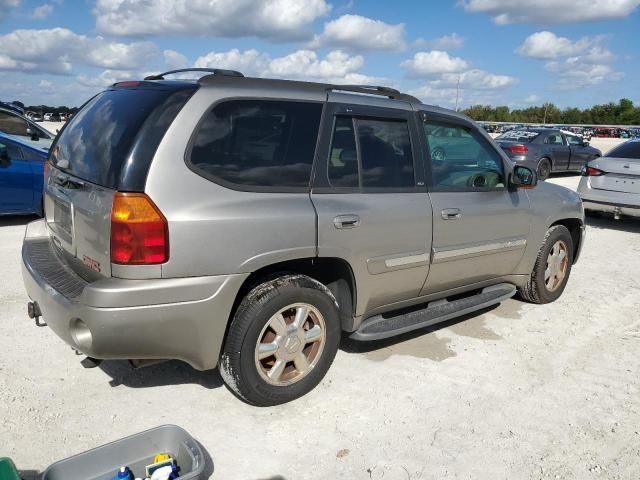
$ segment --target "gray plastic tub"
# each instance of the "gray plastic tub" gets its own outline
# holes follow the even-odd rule
[[[48,467],[42,475],[41,480],[111,480],[117,473],[121,466],[128,466],[136,478],[145,478],[145,466],[151,464],[155,455],[159,453],[169,453],[175,459],[179,469],[179,479],[188,480],[205,480],[203,474],[205,463],[205,458],[199,444],[183,429],[174,425],[164,425],[124,438],[57,462]]]

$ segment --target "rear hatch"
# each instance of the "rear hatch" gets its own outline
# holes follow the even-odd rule
[[[590,176],[589,180],[591,187],[595,189],[626,193],[640,194],[640,141],[634,140],[622,143],[608,152],[605,157],[599,158],[589,162],[589,166],[600,170],[604,174],[596,176]]]
[[[590,181],[591,187],[595,189],[619,192],[640,194],[640,160],[636,159],[614,158],[604,157],[591,162],[589,165],[606,173],[602,175],[589,177]]]
[[[88,281],[111,276],[110,233],[113,197],[116,191],[143,192],[147,173],[156,149],[166,130],[182,107],[197,88],[197,84],[186,82],[123,82],[93,97],[65,126],[51,149],[50,162],[45,179],[45,215],[51,240],[73,269]]]

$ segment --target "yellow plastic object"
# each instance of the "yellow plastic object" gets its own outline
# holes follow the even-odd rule
[[[166,453],[162,453],[154,456],[153,462],[154,464],[157,463],[166,461],[171,459],[170,455]]]

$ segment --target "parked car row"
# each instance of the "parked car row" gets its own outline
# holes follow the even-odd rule
[[[71,118],[72,114],[68,113],[47,113],[43,114],[31,111],[27,111],[25,115],[27,119],[34,121],[62,122],[66,122]]]

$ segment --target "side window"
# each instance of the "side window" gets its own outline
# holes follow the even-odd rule
[[[408,125],[406,121],[377,120],[367,119],[357,119],[356,122],[360,152],[361,164],[362,188],[409,188],[415,185],[414,179],[413,160]]]
[[[424,127],[431,156],[431,166],[434,189],[441,191],[486,191],[505,187],[504,172],[502,158],[479,133],[465,126],[433,123],[425,120]],[[443,130],[448,130],[449,134],[442,134]]]
[[[566,135],[566,138],[569,144],[569,145],[573,145],[578,146],[582,145],[582,139],[579,137],[571,135]]]
[[[556,134],[551,134],[545,139],[545,143],[555,145],[563,145],[564,143],[562,139],[562,136],[558,133]]]
[[[0,112],[0,131],[8,134],[20,136],[27,136],[28,123],[17,115],[14,115],[7,112]]]
[[[356,143],[353,123],[353,119],[349,117],[337,117],[335,123],[330,154],[328,165],[328,176],[330,184],[335,187],[346,187],[357,188],[359,185],[359,172]]]
[[[6,154],[6,157],[11,160],[17,160],[23,158],[20,148],[10,143],[4,143],[0,142],[0,154]]]
[[[328,176],[330,184],[335,187],[401,189],[415,187],[413,160],[408,124],[403,120],[385,120],[342,117],[336,117],[328,167]]]
[[[212,179],[249,187],[308,187],[310,179],[322,108],[322,104],[283,101],[237,100],[222,103],[214,107],[202,121],[196,134],[190,156],[190,164],[195,170]]]

